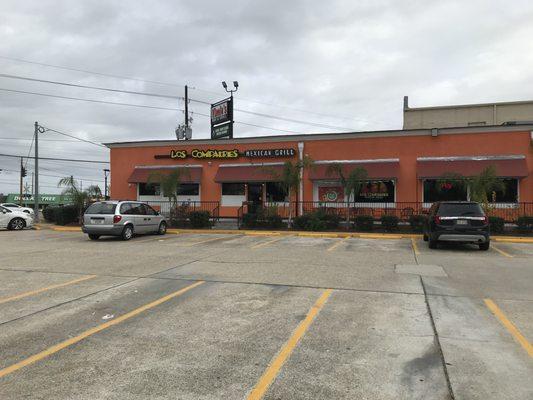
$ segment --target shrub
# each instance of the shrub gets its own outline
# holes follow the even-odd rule
[[[262,207],[264,208],[259,208],[253,213],[248,213],[243,215],[243,226],[246,228],[258,228],[277,229],[282,228],[284,224],[282,218],[278,214],[277,207]]]
[[[373,227],[374,219],[372,216],[368,215],[360,215],[355,217],[355,227],[357,230],[364,231],[372,231]]]
[[[517,221],[518,231],[522,233],[533,233],[533,216],[520,216]]]
[[[247,214],[243,214],[242,221],[242,225],[246,228],[255,228],[257,225],[257,214],[255,213],[245,213]]]
[[[414,232],[423,232],[427,219],[427,216],[423,215],[414,215],[410,216],[409,221],[411,228]]]
[[[265,220],[266,222],[267,228],[275,229],[279,229],[283,227],[283,221],[281,217],[282,216],[276,215],[268,215]]]
[[[491,233],[503,233],[504,231],[504,227],[505,221],[503,218],[499,217],[490,216],[489,218],[489,222],[490,228]]]
[[[293,219],[293,226],[295,229],[311,231],[318,231],[333,230],[338,228],[340,223],[340,218],[338,215],[330,213],[327,209],[320,209],[313,211]]]
[[[53,211],[53,217],[57,225],[66,225],[73,222],[77,222],[79,217],[78,208],[73,205],[65,205],[63,206],[55,207]]]
[[[52,223],[55,222],[55,215],[56,209],[59,207],[55,206],[48,206],[42,209],[44,210],[42,211],[44,219],[48,222]]]
[[[191,228],[206,228],[211,226],[210,218],[210,214],[209,211],[191,211],[188,215],[189,220]]]
[[[184,205],[180,205],[170,210],[170,221],[172,226],[177,227],[187,227],[189,224],[188,220],[189,216],[189,206],[185,204]]]
[[[398,227],[399,219],[397,216],[391,215],[383,215],[381,218],[381,223],[384,229],[389,232],[397,229]]]

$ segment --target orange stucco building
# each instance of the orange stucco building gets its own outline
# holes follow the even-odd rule
[[[498,175],[505,179],[506,191],[489,195],[493,202],[506,206],[526,202],[533,202],[533,125],[510,125],[456,128],[382,131],[334,134],[318,134],[209,140],[124,142],[106,144],[111,150],[111,194],[113,199],[133,199],[157,202],[165,200],[156,184],[149,183],[149,177],[157,173],[166,173],[175,168],[184,171],[177,200],[195,202],[219,202],[220,217],[234,217],[243,201],[266,202],[280,204],[289,199],[275,183],[285,161],[308,157],[314,161],[314,167],[303,170],[303,180],[297,196],[299,202],[342,202],[346,200],[338,176],[332,175],[327,166],[335,163],[341,165],[346,173],[355,168],[362,167],[367,171],[369,183],[351,201],[360,206],[413,202],[428,204],[437,200],[468,200],[469,188],[457,188],[452,184],[437,188],[442,182],[442,174],[451,172],[469,176],[479,173],[489,165],[493,165]]]

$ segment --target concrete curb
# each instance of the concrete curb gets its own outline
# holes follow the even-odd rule
[[[168,229],[166,233],[173,234],[229,234],[255,236],[292,236],[307,237],[330,238],[348,238],[346,237],[369,239],[422,239],[422,234],[415,234],[373,233],[330,232],[283,231],[265,231],[243,230],[226,230],[182,229]],[[490,236],[492,241],[500,242],[523,243],[533,243],[533,237],[494,236]],[[36,225],[36,229],[49,229],[61,232],[81,232],[81,227],[62,227],[52,226],[46,228]]]

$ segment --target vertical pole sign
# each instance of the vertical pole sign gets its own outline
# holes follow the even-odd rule
[[[230,97],[225,99],[211,105],[211,139],[217,139],[226,138],[233,139],[233,96]]]

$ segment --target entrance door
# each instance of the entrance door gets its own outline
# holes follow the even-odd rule
[[[263,184],[251,183],[253,184],[248,184],[247,201],[250,203],[248,207],[248,212],[252,213],[256,212],[257,208],[262,206],[263,196]]]

